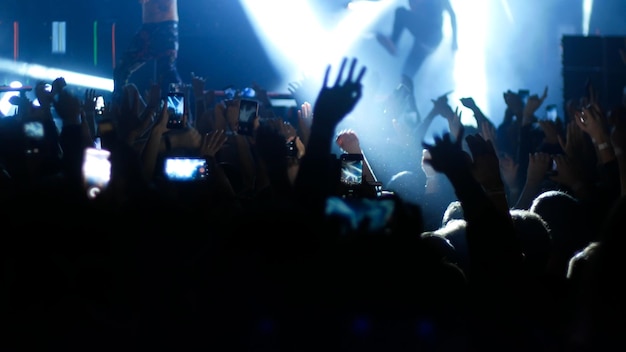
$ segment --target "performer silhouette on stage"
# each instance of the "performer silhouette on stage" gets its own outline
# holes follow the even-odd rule
[[[134,36],[130,45],[123,54],[114,70],[114,93],[120,93],[124,85],[128,83],[130,76],[147,62],[152,60],[156,61],[157,79],[162,88],[162,92],[168,92],[170,83],[181,83],[181,79],[178,73],[176,65],[179,44],[178,31],[178,15],[177,0],[138,0],[142,7],[142,25]]]
[[[456,16],[449,0],[409,0],[409,8],[403,7],[398,7],[395,11],[395,13],[391,35],[387,36],[377,33],[377,39],[382,46],[392,55],[396,55],[398,42],[405,29],[409,31],[413,37],[413,44],[409,54],[405,60],[402,71],[403,75],[412,80],[419,70],[426,58],[436,50],[443,38],[443,16],[446,11],[449,14],[452,28],[452,50],[457,50],[457,31]]]

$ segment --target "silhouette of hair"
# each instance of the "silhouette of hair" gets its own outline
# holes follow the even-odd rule
[[[525,267],[530,271],[531,275],[543,275],[546,271],[552,248],[552,240],[550,234],[550,230],[547,223],[537,214],[525,209],[511,209],[510,213],[518,235],[518,239],[522,247],[523,252],[525,256]]]

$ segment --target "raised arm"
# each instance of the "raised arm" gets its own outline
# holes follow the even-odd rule
[[[457,37],[457,26],[456,15],[454,10],[449,0],[445,0],[444,9],[449,14],[451,27],[452,31],[452,50],[457,50],[458,46]]]
[[[331,154],[331,147],[335,130],[340,121],[353,110],[362,95],[362,86],[361,81],[366,71],[365,66],[356,71],[357,59],[352,59],[347,75],[344,72],[349,61],[345,57],[342,62],[336,79],[333,85],[328,84],[331,66],[327,67],[322,87],[315,102],[313,112],[314,118],[311,127],[311,132],[306,153],[302,159],[300,169],[295,184],[297,193],[301,200],[313,206],[315,210],[323,210],[324,202],[327,196],[331,195],[334,190],[335,183],[332,177],[334,171],[330,160]]]
[[[336,140],[337,145],[343,150],[347,153],[358,154],[363,154],[363,175],[365,182],[372,184],[378,181],[360,145],[360,142],[358,136],[355,131],[351,130],[345,130],[340,132]]]

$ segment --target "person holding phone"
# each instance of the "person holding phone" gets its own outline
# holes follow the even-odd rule
[[[179,20],[177,0],[137,0],[142,7],[142,25],[133,37],[130,45],[123,53],[114,70],[114,98],[123,96],[122,89],[129,81],[132,74],[146,63],[153,60],[156,62],[157,82],[162,86],[162,92],[168,92],[171,83],[181,84],[182,81],[177,69],[177,60],[179,44],[178,24]]]

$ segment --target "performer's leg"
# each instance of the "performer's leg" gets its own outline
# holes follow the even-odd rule
[[[154,49],[157,62],[157,78],[162,88],[162,93],[165,94],[169,91],[170,84],[174,83],[178,84],[183,82],[177,70],[177,59],[179,43],[178,40],[178,27],[176,22],[169,22],[161,25],[155,33],[153,51]]]
[[[413,18],[411,11],[404,7],[400,7],[396,9],[393,22],[392,31],[391,35],[389,37],[382,34],[378,33],[376,37],[379,42],[390,54],[395,55],[396,51],[397,51],[396,47],[401,35],[402,35],[404,29],[409,27],[413,25],[411,21],[415,21],[415,18]]]
[[[402,71],[403,75],[413,80],[415,76],[428,56],[434,51],[430,48],[425,46],[416,39],[413,45],[409,54],[405,60]]]
[[[117,93],[121,93],[123,86],[127,84],[131,75],[134,72],[144,65],[150,58],[148,47],[150,39],[150,33],[147,29],[142,27],[134,36],[129,46],[125,51],[116,65],[113,75],[114,83],[114,95]]]
[[[412,12],[406,8],[402,7],[396,9],[393,23],[392,32],[390,36],[390,40],[396,45],[404,29],[410,27],[413,21],[416,21],[416,19]]]

